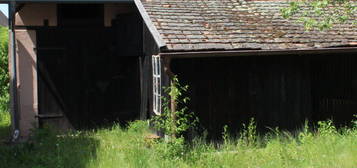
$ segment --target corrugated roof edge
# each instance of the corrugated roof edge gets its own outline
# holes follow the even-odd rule
[[[145,23],[153,37],[160,50],[165,49],[167,48],[166,44],[162,38],[160,33],[158,31],[156,27],[152,22],[149,16],[140,0],[134,0],[135,4],[137,7],[139,11],[139,12],[143,19]]]

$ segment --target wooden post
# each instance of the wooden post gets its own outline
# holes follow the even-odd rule
[[[9,64],[10,70],[10,99],[11,109],[10,109],[12,117],[12,124],[11,122],[13,134],[12,141],[14,142],[18,140],[20,135],[19,122],[19,115],[17,87],[17,63],[16,46],[15,25],[15,19],[16,7],[16,3],[15,1],[11,1],[9,5],[9,30],[10,40],[9,51],[10,55],[9,58],[10,66]]]
[[[168,77],[170,82],[169,83],[171,88],[174,87],[175,83],[174,83],[173,79],[175,76],[173,72],[171,70],[171,59],[169,58],[165,58],[163,59],[164,65],[164,71],[165,73]],[[169,95],[170,97],[170,104],[171,116],[173,120],[173,127],[176,128],[176,115],[175,113],[177,108],[177,104],[176,99],[173,95]],[[174,133],[172,138],[175,138],[176,136]]]

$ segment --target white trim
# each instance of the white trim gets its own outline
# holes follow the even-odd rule
[[[156,115],[160,115],[161,113],[162,100],[161,99],[161,60],[159,55],[153,55],[152,57],[152,61],[153,79],[153,111]]]

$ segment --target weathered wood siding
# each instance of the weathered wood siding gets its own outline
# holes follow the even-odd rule
[[[190,85],[190,89],[188,96],[192,98],[189,108],[199,116],[202,128],[206,129],[213,135],[220,135],[224,125],[228,125],[231,130],[237,130],[243,123],[247,123],[250,118],[254,117],[258,124],[258,128],[263,131],[272,128],[278,127],[283,129],[292,130],[300,127],[306,119],[315,121],[319,119],[336,118],[352,119],[351,111],[356,110],[355,103],[356,97],[352,98],[351,94],[356,95],[351,91],[354,79],[357,78],[352,75],[357,73],[356,68],[352,68],[353,64],[357,63],[356,59],[352,55],[348,56],[280,56],[258,57],[236,57],[214,58],[177,59],[173,61],[172,68],[174,72],[178,75],[182,83]],[[332,96],[342,101],[337,105],[331,105],[335,103],[328,103],[329,107],[324,102],[327,98]],[[328,100],[332,101],[330,97]]]
[[[66,118],[74,128],[90,128],[113,122],[125,123],[139,118],[142,99],[142,87],[141,83],[143,78],[141,74],[142,67],[143,45],[142,23],[138,15],[134,14],[125,14],[117,17],[112,23],[112,27],[85,27],[78,23],[71,25],[69,21],[59,19],[59,27],[46,27],[36,29],[38,40],[37,50],[39,74],[39,106],[40,115],[46,116],[41,118],[40,124],[52,123],[60,127]],[[95,23],[100,23],[103,21],[96,21]]]
[[[159,49],[153,37],[145,24],[143,24],[143,52],[144,56],[143,61],[143,91],[146,97],[143,97],[142,109],[141,116],[142,119],[145,119],[153,115],[154,115],[153,110],[153,84],[152,63],[152,57],[153,55],[157,55],[159,53]]]

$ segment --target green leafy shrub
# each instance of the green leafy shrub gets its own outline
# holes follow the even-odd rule
[[[181,159],[186,153],[186,148],[185,141],[183,135],[187,130],[196,126],[198,119],[194,114],[194,113],[189,111],[187,105],[190,99],[183,94],[188,91],[189,85],[182,86],[179,82],[178,78],[176,76],[172,79],[171,86],[164,88],[164,92],[168,94],[170,98],[162,97],[163,103],[162,110],[163,108],[162,114],[152,117],[151,121],[156,129],[161,130],[168,136],[165,138],[164,142],[160,141],[156,143],[155,148],[159,156],[164,158],[168,158]],[[175,103],[176,109],[174,110],[171,109],[171,99]]]
[[[244,123],[243,126],[243,130],[241,131],[241,135],[240,139],[242,143],[248,146],[252,146],[256,145],[257,139],[257,128],[256,123],[254,119],[255,118],[251,118],[249,123],[247,127]]]
[[[334,126],[332,121],[330,120],[326,120],[328,121],[319,121],[318,124],[318,132],[321,136],[325,136],[337,134],[337,130],[335,126]]]
[[[288,7],[281,9],[282,16],[285,18],[290,18],[294,16],[297,16],[297,21],[303,24],[306,30],[312,30],[316,28],[322,30],[328,29],[334,26],[335,24],[344,23],[353,18],[353,15],[356,13],[357,9],[356,5],[354,1],[346,0],[311,0],[307,1],[292,1]],[[352,24],[356,24],[356,21],[352,21],[351,25]]]
[[[303,143],[308,143],[312,141],[314,137],[312,132],[309,129],[308,121],[306,121],[302,131],[300,133],[299,131],[298,137],[298,141],[300,141],[300,143],[305,144]]]
[[[11,118],[9,112],[9,85],[8,64],[8,37],[7,28],[1,27],[0,25],[0,141],[2,138],[6,138],[9,134],[10,128],[10,124]]]
[[[171,86],[164,88],[164,92],[168,94],[170,98],[162,97],[163,102],[162,109],[162,113],[153,117],[151,121],[158,130],[162,130],[166,134],[172,137],[179,136],[179,137],[186,131],[191,128],[195,127],[199,119],[194,115],[194,113],[189,111],[187,104],[190,99],[183,94],[188,91],[189,85],[182,86],[179,82],[178,78],[175,76],[172,80]],[[176,110],[172,111],[170,107],[171,99],[176,103]]]
[[[9,83],[8,64],[8,40],[7,29],[3,27],[0,27],[0,110],[5,111],[7,111],[8,107],[9,97],[9,91],[8,93],[9,87]]]
[[[159,157],[166,159],[181,159],[186,153],[186,147],[185,142],[183,137],[178,137],[180,138],[171,138],[167,140],[162,141],[162,140],[157,142],[154,146],[156,153]]]
[[[0,98],[1,104],[8,102],[8,94],[9,84],[8,65],[8,42],[7,29],[2,27],[0,27]]]

